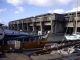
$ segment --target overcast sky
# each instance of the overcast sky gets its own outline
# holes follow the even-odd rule
[[[8,25],[8,22],[20,19],[29,17],[38,15],[48,13],[61,13],[59,14],[64,13],[71,12],[72,10],[72,12],[76,11],[76,0],[0,0],[0,22],[6,25]],[[80,6],[79,3],[80,5],[80,0],[78,0],[78,11],[80,11]]]

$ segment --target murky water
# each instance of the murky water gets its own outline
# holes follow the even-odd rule
[[[59,40],[63,40],[64,38],[64,34],[51,34],[49,38],[48,37],[48,41]]]

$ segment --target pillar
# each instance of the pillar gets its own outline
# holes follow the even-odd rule
[[[27,25],[27,31],[30,31],[29,24],[28,22]]]
[[[53,26],[54,28],[53,24],[53,20],[51,20],[51,30],[52,34],[54,31]]]
[[[10,30],[12,30],[12,24],[10,24],[9,27]]]
[[[56,27],[57,28],[58,28],[57,25],[57,21],[55,21],[54,24],[54,33],[58,32],[57,31]]]
[[[44,31],[44,24],[41,20],[40,22],[40,29],[43,34]]]
[[[15,25],[13,23],[13,30],[15,30]]]
[[[19,28],[19,24],[17,24],[17,28],[18,32],[20,29]]]
[[[36,24],[37,23],[33,22],[33,31],[36,31]]]
[[[56,33],[56,23],[57,25],[56,21],[51,20],[51,31],[52,33]]]
[[[13,29],[13,23],[12,25],[12,31]]]
[[[16,24],[14,24],[14,30],[18,29],[16,28]]]
[[[12,30],[12,23],[10,26],[11,28],[10,29]]]
[[[22,20],[22,31],[24,31],[24,24]]]

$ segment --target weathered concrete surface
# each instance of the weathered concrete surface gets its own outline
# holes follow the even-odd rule
[[[31,59],[27,56],[22,54],[14,53],[5,53],[5,56],[0,57],[0,60],[29,60]]]
[[[51,55],[49,54],[45,54],[36,56],[32,55],[31,56],[30,55],[31,59],[29,57],[30,56],[26,55],[19,53],[21,54],[15,53],[5,53],[5,56],[3,57],[0,56],[0,60],[31,60],[32,59],[33,60],[80,60],[80,52],[78,53],[76,53],[68,55],[55,54]]]

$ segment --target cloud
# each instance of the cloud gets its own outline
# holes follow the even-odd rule
[[[48,13],[62,13],[66,12],[62,9],[57,9],[53,10],[49,10]]]
[[[7,21],[3,18],[2,20],[0,17],[0,23],[8,26],[8,21]]]
[[[62,5],[66,5],[72,2],[72,0],[64,0],[66,1],[62,0],[57,0],[59,1],[55,0],[27,0],[27,3],[32,5],[41,6],[57,6]]]
[[[60,13],[58,14],[65,13],[72,12],[76,12],[77,10],[77,8],[72,8],[72,9],[67,11],[63,9],[61,9],[49,10],[48,13]],[[80,11],[80,7],[78,7],[78,11]]]
[[[20,13],[24,11],[24,8],[22,7],[18,7],[16,8],[19,10],[15,11],[15,15],[16,14]]]
[[[17,6],[21,4],[23,4],[24,0],[6,0],[6,2],[11,4],[15,6]]]
[[[0,21],[0,23],[4,24],[5,22],[5,20],[4,22],[1,18]]]
[[[65,11],[68,12],[73,12],[77,11],[77,8],[72,8],[71,10]],[[80,11],[80,5],[78,8],[78,11]]]
[[[0,9],[0,13],[4,12],[8,9],[5,8],[4,9]]]
[[[30,5],[41,6],[53,6],[66,5],[70,4],[70,3],[74,1],[72,0],[57,0],[59,1],[55,0],[6,0],[6,2],[11,4],[15,6],[16,6],[26,3]]]
[[[2,20],[0,18],[0,23],[2,23]]]

